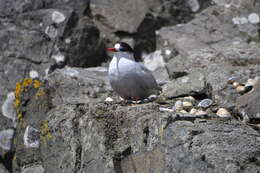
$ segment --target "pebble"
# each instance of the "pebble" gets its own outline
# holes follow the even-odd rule
[[[189,112],[185,111],[187,110],[182,110],[178,112],[183,113],[184,113],[184,114]]]
[[[232,84],[236,81],[236,77],[232,77],[228,78],[227,84],[228,82],[228,84]]]
[[[246,89],[245,86],[239,85],[236,87],[236,92],[240,93],[241,94],[245,93]]]
[[[223,108],[219,108],[216,114],[220,117],[225,118],[226,117],[230,117],[231,115],[229,111],[227,109]]]
[[[233,82],[232,84],[235,88],[240,85],[239,84],[238,82],[237,82]]]
[[[258,14],[256,13],[251,13],[248,17],[248,21],[252,24],[258,24],[260,22],[260,18]]]
[[[152,101],[156,100],[157,96],[158,95],[153,95],[155,94],[151,95],[148,97],[148,100]]]
[[[174,109],[177,111],[179,111],[183,109],[183,102],[180,100],[179,100],[175,102]]]
[[[52,21],[58,24],[59,23],[63,22],[66,18],[64,14],[58,11],[54,11],[52,14]]]
[[[202,110],[198,110],[195,114],[196,115],[207,115],[207,112]]]
[[[0,147],[5,150],[10,150],[11,148],[12,143],[12,139],[14,135],[14,130],[12,129],[8,129],[0,131]]]
[[[189,113],[191,114],[195,114],[197,111],[197,109],[193,108],[192,108]]]
[[[29,72],[30,79],[31,78],[33,78],[34,79],[39,77],[39,75],[37,71],[33,70]]]
[[[192,102],[185,101],[181,104],[183,104],[183,108],[186,110],[190,110],[193,106]]]
[[[247,87],[254,86],[257,80],[255,79],[248,79],[245,85],[245,87]]]
[[[199,102],[198,107],[205,108],[206,108],[210,107],[213,103],[214,102],[210,99],[203,99],[203,100]]]
[[[172,109],[167,108],[159,107],[159,111],[164,112],[174,112],[174,110]]]
[[[43,167],[41,166],[43,165],[35,165],[35,166],[24,168],[22,171],[22,173],[44,173],[45,171]]]
[[[111,97],[107,97],[105,100],[105,102],[113,102],[114,101]]]

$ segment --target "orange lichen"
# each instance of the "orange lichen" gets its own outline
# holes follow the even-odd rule
[[[23,81],[23,82],[22,86],[25,87],[26,87],[32,84],[33,80],[32,78],[25,78]]]
[[[16,83],[15,92],[15,97],[18,98],[19,97],[21,92],[22,86],[20,82],[18,82]]]
[[[33,83],[34,87],[34,88],[38,88],[43,84],[38,80],[34,80],[34,85]]]

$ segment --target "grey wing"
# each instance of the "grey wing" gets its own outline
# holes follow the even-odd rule
[[[139,66],[140,70],[137,70],[138,74],[142,80],[143,82],[142,81],[143,86],[142,87],[147,89],[151,91],[152,92],[158,90],[158,85],[153,75],[152,76],[152,72],[146,68],[143,64],[139,64]]]

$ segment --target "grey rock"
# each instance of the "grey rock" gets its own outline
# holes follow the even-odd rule
[[[8,129],[0,131],[0,147],[5,150],[7,150],[7,151],[11,149],[13,137],[14,137],[14,130],[12,129]]]
[[[180,96],[202,95],[210,95],[210,93],[211,91],[209,86],[207,86],[204,74],[199,72],[195,72],[186,76],[178,78],[178,79],[170,81],[170,82],[166,84],[161,88],[163,88],[162,92],[169,98],[172,98]]]
[[[0,165],[0,172],[3,173],[8,173],[7,169],[1,164]]]
[[[246,121],[247,118],[252,122],[258,121],[260,118],[260,93],[259,95],[260,87],[260,81],[258,78],[258,80],[253,87],[253,89],[249,92],[237,98],[236,103],[236,108],[240,114],[241,114],[243,119]]]
[[[205,99],[201,100],[198,104],[198,107],[205,108],[207,108],[210,107],[213,103],[214,102],[210,99]]]
[[[24,169],[23,168],[22,173],[33,173],[31,172],[36,173],[44,173],[44,168],[40,165],[35,165],[37,166],[32,166]]]
[[[166,82],[164,81],[169,81],[169,76],[166,67],[164,57],[161,50],[157,50],[159,51],[156,51],[143,57],[144,64],[151,72],[152,70],[153,76],[154,74],[155,79],[160,80],[159,82],[160,84],[160,81]]]
[[[90,4],[91,10],[94,16],[95,22],[101,31],[103,27],[104,28],[112,28],[112,31],[123,31],[131,33],[135,32],[145,16],[147,11],[146,3],[143,1],[136,1],[138,0],[126,2],[121,0],[115,1],[110,1],[104,2],[100,0],[92,0]],[[136,14],[140,15],[137,19]],[[127,19],[129,20],[124,20]]]

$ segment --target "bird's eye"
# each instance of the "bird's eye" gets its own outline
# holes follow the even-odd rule
[[[119,51],[125,51],[123,47],[121,47],[120,46]]]

